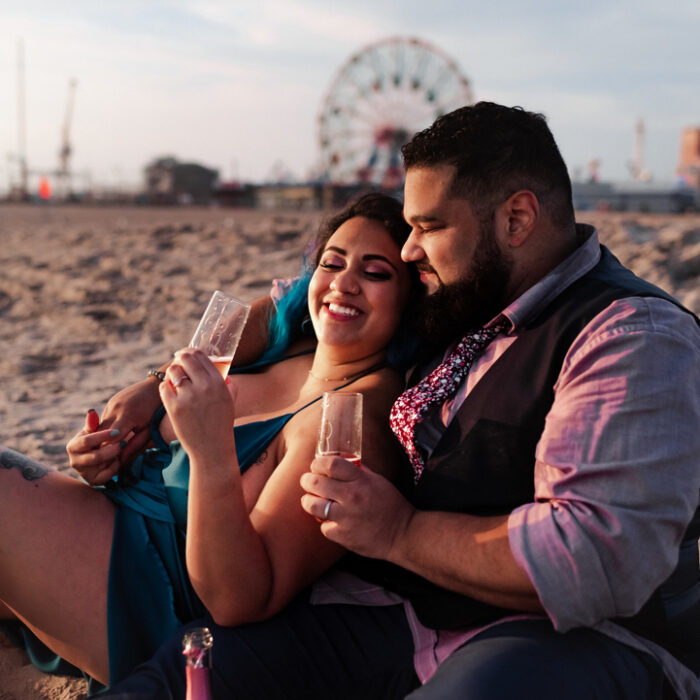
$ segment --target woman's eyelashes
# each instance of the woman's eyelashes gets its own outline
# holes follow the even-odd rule
[[[362,271],[365,277],[372,281],[384,281],[392,279],[392,273],[384,268],[379,268],[373,265],[365,268]],[[344,269],[345,265],[344,263],[339,261],[330,260],[328,261],[321,261],[319,265],[322,269],[331,272],[335,272]]]
[[[385,270],[381,270],[373,269],[375,270],[365,269],[365,275],[371,279],[379,281],[385,281],[391,279],[392,275],[389,271]]]

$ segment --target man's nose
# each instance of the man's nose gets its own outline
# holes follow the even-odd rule
[[[421,246],[417,243],[415,231],[413,229],[409,236],[405,242],[401,250],[401,257],[404,262],[415,262],[425,257],[425,253]]]

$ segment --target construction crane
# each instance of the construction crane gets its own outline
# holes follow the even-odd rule
[[[70,79],[68,89],[68,96],[65,117],[62,130],[61,148],[59,152],[59,165],[56,173],[58,188],[61,194],[65,197],[70,196],[71,184],[70,157],[72,153],[72,148],[70,142],[70,128],[71,126],[77,81],[76,79]]]

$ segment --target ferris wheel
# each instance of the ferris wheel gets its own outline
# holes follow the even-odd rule
[[[399,149],[418,131],[428,126],[438,117],[464,105],[473,103],[469,81],[461,73],[454,61],[437,48],[418,38],[392,37],[369,45],[350,57],[336,74],[324,99],[318,119],[322,166],[329,182],[348,184],[362,182],[388,188],[399,187],[403,176]]]

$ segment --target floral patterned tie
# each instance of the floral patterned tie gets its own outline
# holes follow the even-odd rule
[[[507,327],[507,321],[499,321],[496,325],[471,332],[464,336],[455,349],[440,365],[416,385],[410,388],[398,397],[392,407],[390,418],[391,428],[407,454],[414,470],[414,481],[418,481],[424,468],[423,459],[415,445],[414,439],[415,425],[422,420],[429,408],[445,401],[455,394],[460,384],[469,371],[472,364],[494,337]]]

